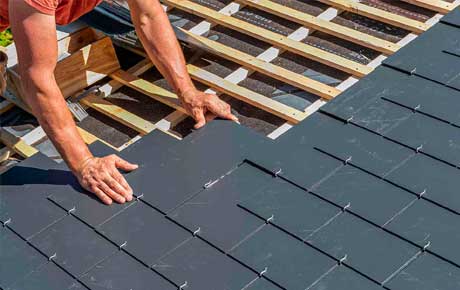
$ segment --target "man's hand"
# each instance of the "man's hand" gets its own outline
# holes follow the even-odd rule
[[[196,123],[194,127],[198,129],[204,126],[206,122],[206,117],[207,113],[224,119],[228,119],[233,121],[238,122],[238,118],[231,113],[231,109],[230,105],[223,101],[214,94],[208,94],[194,89],[185,92],[179,97],[184,107],[191,116],[195,119]]]
[[[132,200],[133,191],[125,179],[118,170],[130,171],[135,170],[138,166],[128,162],[115,155],[110,155],[102,158],[92,157],[87,159],[81,164],[76,173],[76,175],[82,187],[89,191],[94,193],[101,201],[108,205],[109,205],[114,201],[118,203],[124,203]]]

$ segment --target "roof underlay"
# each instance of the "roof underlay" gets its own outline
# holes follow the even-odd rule
[[[460,289],[460,194],[460,9],[458,8],[439,23],[388,59],[372,73],[275,141],[230,122],[215,121],[179,142],[156,130],[121,152],[119,156],[140,164],[139,170],[126,175],[138,198],[131,203],[107,207],[83,192],[65,166],[38,153],[1,175],[0,211],[0,288],[5,289],[264,289],[337,289],[445,290]],[[111,149],[95,142],[91,149],[97,155],[111,154]]]

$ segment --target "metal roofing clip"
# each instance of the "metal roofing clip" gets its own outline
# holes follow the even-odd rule
[[[267,224],[274,220],[274,215],[272,214],[266,221]]]
[[[429,246],[430,248],[431,243],[429,240],[423,247],[422,251],[425,252],[426,251]]]
[[[426,192],[426,190],[427,192],[426,187],[423,191],[418,194],[418,198],[421,199]]]
[[[355,117],[351,116],[346,120],[346,123],[350,123],[353,119]]]
[[[282,173],[282,169],[280,168],[278,168],[274,170],[273,173],[274,176],[277,177]]]
[[[416,153],[419,153],[423,148],[423,144],[422,144],[416,148]]]
[[[346,165],[350,162],[352,161],[352,156],[349,156],[344,162],[345,166]]]
[[[421,107],[421,106],[419,103],[417,106],[413,108],[414,113],[415,112],[418,111]]]
[[[76,209],[75,205],[74,207],[67,211],[67,215],[68,213],[69,215],[76,210]]]
[[[193,232],[193,236],[196,236],[201,230],[201,229],[199,226],[198,229],[197,229]]]
[[[138,200],[140,199],[144,196],[143,192],[142,194],[136,196],[136,201],[140,201]]]
[[[179,289],[181,290],[187,287],[188,286],[188,282],[186,280],[180,287],[179,285]]]
[[[347,254],[345,254],[339,261],[339,265],[343,264],[347,259]]]
[[[263,270],[259,273],[259,277],[261,277],[266,273],[268,272],[268,267],[265,267],[264,270]]]
[[[10,223],[11,223],[11,218],[9,218],[4,222],[3,221],[2,225],[5,226]]]
[[[346,212],[345,211],[351,207],[351,203],[349,201],[348,204],[343,207],[342,210],[342,211]]]
[[[124,243],[119,246],[119,250],[120,250],[127,245],[127,241],[124,242]]]
[[[49,257],[48,260],[50,261],[56,257],[57,255],[57,253],[55,253]]]
[[[211,180],[208,182],[203,186],[205,188],[203,189],[207,189],[209,188],[217,182],[218,182],[218,179],[214,180],[215,181]]]

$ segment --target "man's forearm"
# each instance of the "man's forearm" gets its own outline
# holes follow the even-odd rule
[[[79,134],[75,123],[63,97],[56,83],[52,74],[44,72],[24,72],[23,77],[24,88],[27,97],[26,101],[42,127],[56,148],[73,172],[77,171],[82,162],[92,156],[86,145]]]
[[[158,0],[130,0],[129,3],[133,22],[135,24],[137,33],[148,55],[158,69],[177,93],[180,96],[186,92],[194,89],[194,86],[186,69],[184,55],[174,33],[166,14],[163,10]]]

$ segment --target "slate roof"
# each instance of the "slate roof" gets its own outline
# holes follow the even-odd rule
[[[458,8],[434,27],[389,59],[371,74],[274,142],[256,134],[241,126],[223,121],[214,121],[181,142],[155,131],[120,153],[122,157],[141,165],[138,170],[126,176],[134,188],[137,199],[129,204],[105,206],[90,195],[85,194],[64,166],[37,154],[1,175],[0,212],[0,289],[201,289],[255,289],[368,290],[378,289],[405,290],[460,290],[460,51],[460,9]],[[97,155],[111,154],[111,150],[96,142],[90,149]]]

